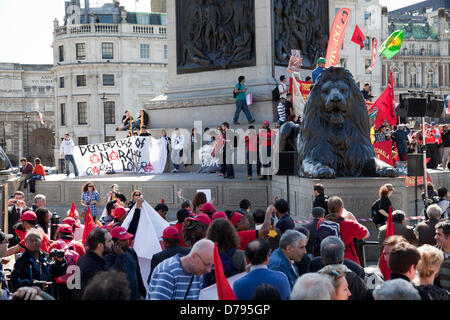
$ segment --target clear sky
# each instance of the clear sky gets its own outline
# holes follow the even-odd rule
[[[12,62],[24,64],[53,64],[51,44],[53,40],[53,21],[56,17],[62,26],[63,22],[64,12],[64,4],[65,0],[0,0],[0,62]],[[119,3],[125,7],[127,11],[131,11],[150,12],[150,0],[123,0]],[[410,0],[380,0],[380,5],[387,5],[388,10],[393,10],[422,1]],[[91,7],[95,6],[95,3],[100,3],[112,2],[112,0],[90,0]],[[80,0],[83,7],[84,5],[84,0]]]

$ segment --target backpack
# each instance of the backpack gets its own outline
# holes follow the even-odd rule
[[[237,95],[240,94],[234,91],[236,89],[233,89],[233,94],[234,98],[237,98]],[[241,86],[241,84],[239,84],[239,86],[238,90],[240,90]]]
[[[324,220],[320,225],[317,230],[316,232],[313,250],[313,255],[316,256],[320,256],[320,245],[322,240],[329,236],[335,236],[339,238],[340,238],[340,226],[338,222],[336,222],[328,220]],[[340,217],[339,222],[343,220],[344,219]]]
[[[280,99],[280,93],[278,87],[278,83],[275,88],[272,91],[272,101],[279,101]]]
[[[223,270],[225,277],[229,278],[230,277],[235,274],[233,261],[232,258],[235,252],[236,252],[236,248],[234,248],[224,253],[219,254],[222,262]],[[214,269],[210,272],[212,273],[206,274],[204,275],[203,288],[207,287],[216,283],[215,277],[215,273]]]
[[[60,239],[55,242],[57,242],[59,246],[58,250],[62,250],[65,251],[64,258],[66,259],[68,267],[72,265],[77,265],[77,263],[80,257],[78,253],[76,252],[74,248],[74,244],[73,244],[75,240],[73,240],[68,244],[63,241],[63,240]],[[67,273],[59,277],[55,278],[55,282],[58,283],[62,283],[62,284],[66,283],[68,279],[72,274],[71,273]]]
[[[380,206],[381,198],[379,199],[377,199],[373,204],[371,208],[371,214],[372,222],[377,225],[380,224],[384,223],[385,217],[381,214],[378,211]]]

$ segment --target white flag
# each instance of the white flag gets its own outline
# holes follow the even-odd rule
[[[305,102],[301,93],[299,84],[295,77],[292,75],[291,77],[293,78],[292,85],[292,101],[294,112],[296,116],[296,117],[301,116],[303,115],[303,111],[305,104]]]

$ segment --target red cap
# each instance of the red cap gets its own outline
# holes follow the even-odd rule
[[[133,236],[133,235],[127,232],[127,230],[123,227],[119,226],[115,226],[117,227],[112,228],[110,232],[111,235],[113,239],[114,238],[121,240],[126,240],[134,237]]]
[[[63,224],[67,224],[71,226],[71,227],[75,226],[76,228],[80,228],[80,227],[79,223],[78,225],[75,219],[71,217],[66,217],[68,218],[63,219]]]
[[[219,212],[215,212],[212,217],[212,220],[218,219],[219,218],[223,218],[228,220],[226,213],[222,211],[217,211]]]
[[[231,223],[235,226],[238,224],[242,217],[242,214],[238,212],[234,212],[231,218],[229,219]]]
[[[180,237],[178,229],[172,226],[168,226],[163,232],[162,238],[169,239],[180,239]]]
[[[199,214],[194,214],[186,218],[185,220],[189,220],[198,221],[203,223],[209,226],[209,225],[211,222],[211,220],[207,214],[203,214],[201,213]]]
[[[205,213],[211,213],[215,212],[215,207],[211,204],[209,203],[205,203],[200,210],[201,211]]]
[[[262,123],[265,125],[270,125],[269,120],[268,122],[267,120]]]
[[[119,218],[126,214],[129,210],[129,208],[120,207],[120,206],[112,210],[112,216],[116,218]]]
[[[72,234],[73,232],[73,227],[71,225],[67,224],[63,224],[59,226],[57,230],[57,233],[67,233]]]
[[[22,218],[18,221],[30,221],[37,220],[37,214],[32,211],[27,211],[23,213]]]

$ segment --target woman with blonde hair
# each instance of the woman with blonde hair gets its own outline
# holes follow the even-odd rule
[[[333,284],[335,291],[335,293],[331,300],[348,300],[351,295],[345,275],[347,268],[345,265],[328,265],[318,271],[318,273],[330,276],[333,280]]]
[[[445,290],[434,285],[434,280],[436,276],[439,272],[441,265],[444,260],[444,256],[442,251],[428,244],[426,244],[419,247],[418,249],[420,253],[421,257],[417,266],[417,276],[414,282],[421,288],[428,293],[433,300],[450,300],[450,296],[449,292]]]

